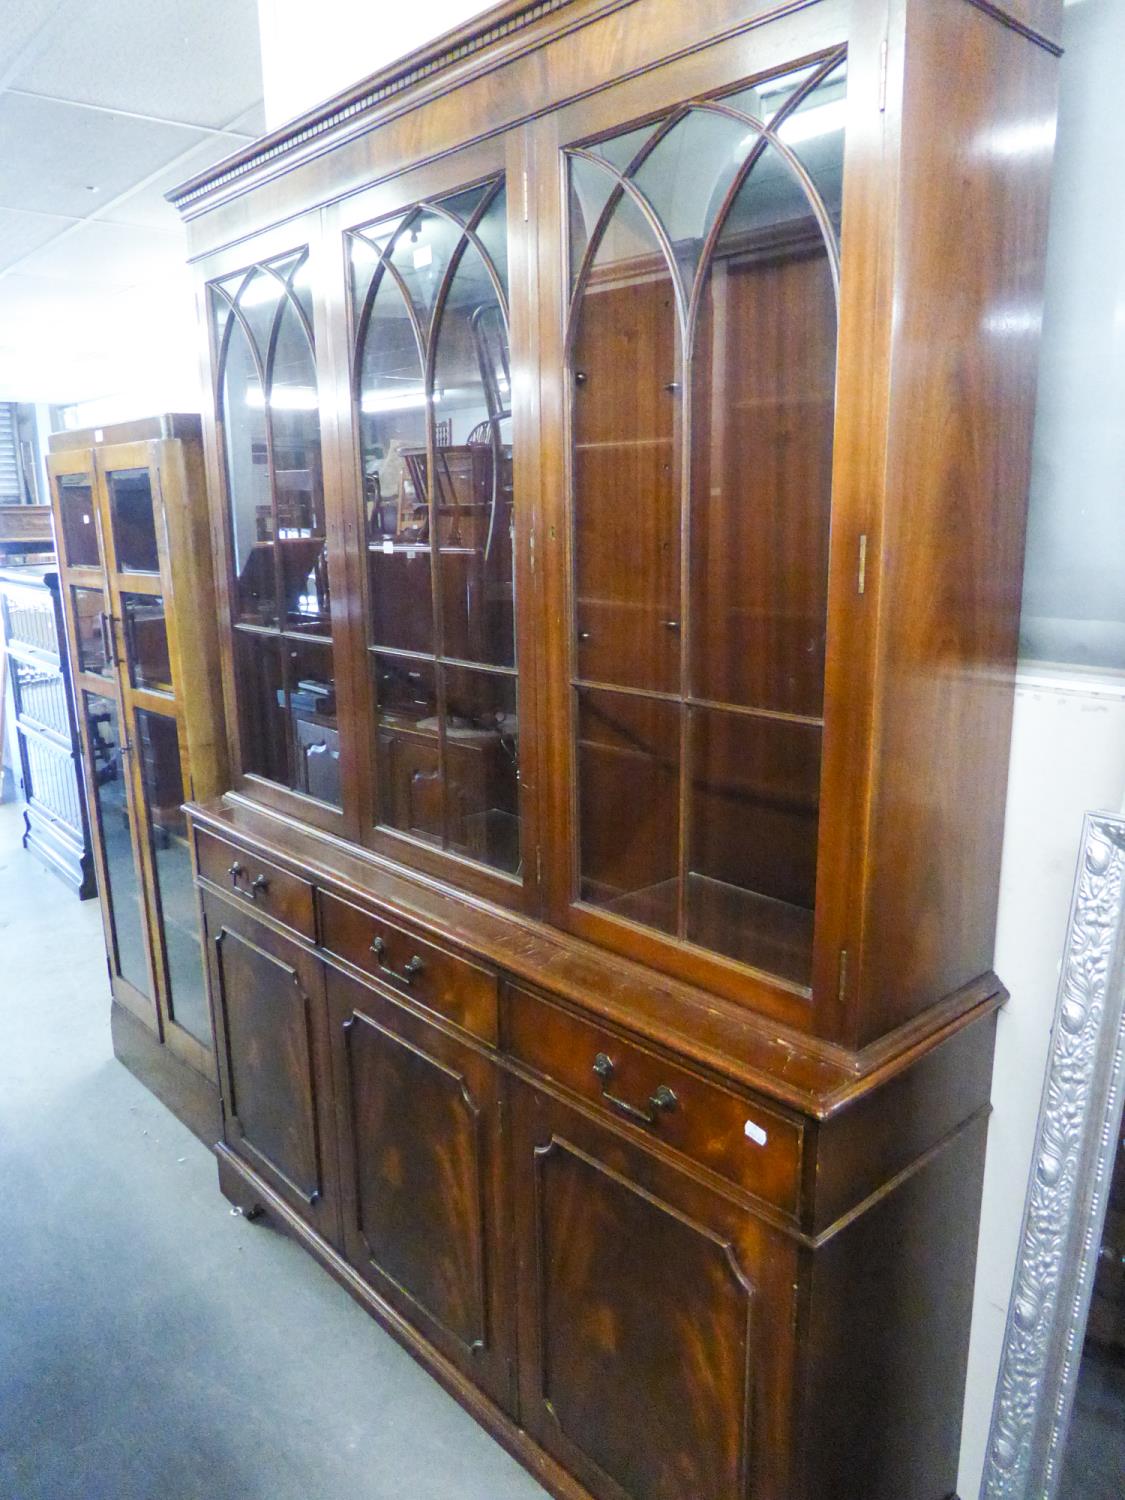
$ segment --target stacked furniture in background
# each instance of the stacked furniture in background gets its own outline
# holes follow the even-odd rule
[[[24,845],[61,876],[84,900],[97,891],[88,817],[83,792],[81,760],[57,569],[44,565],[0,568],[0,625],[11,704],[24,809]]]

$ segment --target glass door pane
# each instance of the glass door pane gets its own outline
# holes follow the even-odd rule
[[[135,861],[127,766],[118,707],[112,698],[85,691],[82,696],[90,754],[89,769],[105,864],[107,887],[105,894],[114,940],[116,972],[146,998],[152,999],[148,970],[146,924],[143,895]]]
[[[148,470],[143,468],[110,472],[107,477],[110,517],[117,572],[158,573],[159,557],[156,534],[151,476]]]
[[[56,478],[63,535],[62,539],[64,560],[69,567],[100,567],[100,547],[95,516],[95,506],[92,481],[88,475],[64,474]]]
[[[317,377],[307,250],[272,258],[211,285],[211,312],[220,361],[221,419],[229,507],[236,691],[242,774],[262,777],[333,808],[342,808],[342,794]]]
[[[170,694],[173,690],[164,602],[162,596],[121,591],[120,599],[127,666],[130,686]]]
[[[207,1047],[211,1045],[211,1025],[204,978],[199,924],[192,875],[186,820],[180,805],[185,801],[176,719],[146,710],[136,711],[136,743],[151,844],[155,889],[164,941],[169,1017]]]
[[[496,179],[434,200],[348,235],[356,342],[354,399],[367,523],[368,638],[375,705],[376,823],[511,876],[521,870],[514,572],[515,538],[507,288],[507,202],[503,182]]]
[[[571,684],[577,695],[578,899],[803,987],[810,983],[823,726],[846,64],[839,52],[718,98],[688,101],[662,119],[568,151],[572,302],[568,330],[572,439],[574,606]]]
[[[114,675],[112,652],[111,625],[102,588],[72,587],[71,593],[77,640],[78,671],[111,679]]]

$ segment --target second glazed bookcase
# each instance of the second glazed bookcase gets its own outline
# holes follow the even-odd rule
[[[64,612],[83,751],[89,815],[95,849],[112,1000],[113,1035],[116,1054],[205,1139],[214,1139],[219,1117],[216,1071],[183,804],[191,797],[213,794],[225,783],[226,761],[222,707],[214,672],[218,656],[209,527],[199,417],[176,415],[94,430],[52,434],[48,462]]]

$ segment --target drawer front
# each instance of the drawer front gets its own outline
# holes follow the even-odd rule
[[[799,1209],[803,1131],[800,1125],[768,1108],[707,1081],[644,1048],[525,991],[513,988],[508,995],[508,1050],[522,1063],[559,1083],[616,1118],[626,1120],[752,1194],[795,1216]]]
[[[201,829],[196,835],[197,864],[200,876],[226,892],[245,902],[248,908],[278,921],[310,941],[315,941],[315,917],[312,885],[254,853],[238,847]]]
[[[494,1044],[498,1036],[497,976],[474,963],[434,946],[384,918],[327,893],[320,892],[322,948],[351,963],[427,1009],[445,1017],[468,1032]]]

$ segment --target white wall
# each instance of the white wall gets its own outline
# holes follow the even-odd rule
[[[313,7],[305,0],[258,0],[264,92],[267,128],[274,129],[402,55],[452,29],[490,6],[491,0],[426,0],[417,4],[393,4],[380,0],[321,0]]]
[[[1013,1275],[1084,813],[1094,809],[1119,811],[1125,802],[1125,680],[1119,677],[1092,678],[1075,671],[1025,670],[1017,690],[998,923],[996,968],[1013,995],[999,1019],[967,1388],[959,1489],[962,1500],[978,1496]]]

